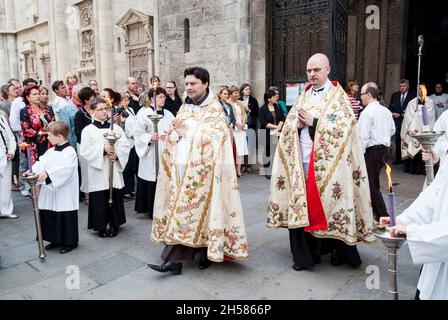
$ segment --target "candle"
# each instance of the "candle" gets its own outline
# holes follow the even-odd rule
[[[422,114],[423,126],[425,127],[429,125],[428,114],[427,109],[428,108],[424,105],[421,106]]]
[[[388,224],[392,227],[396,225],[395,205],[395,194],[392,189],[393,188],[390,188],[389,199],[389,210],[390,224]]]
[[[29,165],[29,173],[33,173],[32,168],[31,154],[31,150],[29,146],[28,145],[27,149],[28,167]]]
[[[392,227],[396,225],[395,204],[395,194],[393,191],[393,185],[391,175],[392,170],[390,166],[386,163],[386,173],[388,177],[389,193],[389,212],[390,222],[391,223],[388,225]]]
[[[157,105],[156,98],[157,94],[156,89],[157,91],[157,85],[156,81],[153,81],[152,86],[153,90],[153,94],[154,108],[155,113],[157,113]]]

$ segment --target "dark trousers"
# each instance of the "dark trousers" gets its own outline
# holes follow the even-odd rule
[[[380,177],[381,171],[385,164],[387,156],[388,150],[387,146],[380,146],[371,147],[366,149],[365,158],[369,182],[371,200],[374,216],[376,221],[379,221],[380,217],[388,217],[387,209],[380,189]]]
[[[125,185],[123,191],[124,195],[132,194],[130,193],[135,192],[135,181],[138,168],[137,160],[138,158],[134,147],[130,151],[129,158],[126,166],[123,172],[123,177]]]
[[[334,239],[322,239],[314,237],[311,233],[305,232],[303,228],[291,229],[289,231],[291,251],[293,256],[294,265],[297,267],[307,268],[311,268],[321,261],[320,256],[330,253],[334,256],[339,257],[343,262],[348,264],[353,267],[358,267],[362,262],[356,246],[351,246],[344,243],[343,241]]]
[[[397,120],[396,118],[395,123],[396,128],[395,139],[396,149],[395,151],[396,161],[402,161],[401,146],[401,135],[400,135],[403,119],[404,118],[400,118]]]
[[[305,232],[303,228],[297,229],[289,229],[289,233],[291,252],[293,257],[294,265],[298,267],[311,268],[320,261],[320,240],[312,235],[311,233]]]
[[[201,248],[194,248],[182,245],[167,245],[164,249],[161,256],[164,261],[171,261],[177,263],[187,260],[194,260],[196,253],[201,253],[201,259],[205,259],[207,256],[207,247]]]

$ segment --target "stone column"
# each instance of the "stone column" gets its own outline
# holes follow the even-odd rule
[[[11,32],[11,33],[4,34],[0,35],[0,41],[2,44],[0,47],[0,56],[6,57],[0,61],[1,68],[3,75],[0,75],[0,79],[4,82],[8,80],[12,77],[19,78],[19,65],[17,47],[17,42],[16,35],[12,32],[14,32],[16,27],[15,20],[15,6],[13,0],[3,0],[4,10],[4,17],[2,17],[4,20],[0,27]]]
[[[237,66],[238,82],[240,84],[250,82],[251,76],[251,67],[250,60],[251,50],[250,17],[250,0],[239,0],[239,12],[238,19],[237,23],[239,27],[237,30],[238,34],[238,68]]]
[[[49,7],[48,5],[49,13],[49,19],[48,24],[50,48],[51,66],[52,74],[51,78],[57,80],[65,80],[66,74],[70,71],[70,67],[68,63],[69,59],[67,42],[68,34],[66,26],[66,17],[65,13],[66,7],[66,2],[58,0],[49,0]]]
[[[99,1],[94,1],[94,11],[95,51],[97,75],[100,88],[111,87],[115,87],[113,43],[113,26],[111,2],[110,0],[103,0]]]
[[[154,17],[153,21],[154,33],[153,44],[154,52],[153,50],[154,57],[152,57],[152,52],[150,51],[148,55],[151,59],[151,66],[153,62],[154,63],[153,68],[153,74],[156,74],[160,76],[160,48],[158,44],[159,44],[159,0],[155,0],[153,1],[154,5],[153,16]],[[149,74],[150,78],[152,75],[150,72]]]
[[[250,78],[254,96],[258,99],[259,102],[263,101],[263,96],[267,86],[266,81],[266,60],[268,57],[266,54],[266,0],[252,0],[250,3],[250,42],[251,46],[250,57]]]

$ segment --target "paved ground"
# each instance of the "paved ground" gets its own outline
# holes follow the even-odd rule
[[[331,267],[328,256],[312,271],[293,271],[287,231],[283,230],[268,230],[265,226],[268,191],[268,182],[263,176],[247,175],[240,180],[245,217],[250,247],[250,256],[247,261],[216,264],[204,271],[198,270],[196,262],[184,265],[182,277],[160,274],[146,268],[147,263],[160,263],[161,247],[148,241],[151,222],[147,217],[135,215],[132,201],[126,203],[127,221],[118,237],[111,239],[101,239],[87,229],[87,208],[82,204],[79,216],[80,239],[79,248],[63,256],[57,251],[48,251],[45,263],[39,262],[31,200],[14,193],[15,211],[21,217],[17,220],[0,220],[0,300],[9,299],[260,299],[387,299],[387,258],[385,249],[378,243],[374,245],[358,245],[363,262],[362,267],[355,270],[348,267]],[[406,244],[398,253],[399,268],[398,283],[401,299],[413,299],[418,278],[420,266],[412,264],[408,248]],[[424,177],[407,175],[394,168],[394,181],[401,184],[395,189],[398,195],[397,204],[399,213],[410,204],[421,189]],[[66,268],[71,265],[78,266],[80,271],[80,289],[70,290],[66,288],[67,277]],[[367,275],[366,268],[373,265],[380,269],[380,288],[368,290],[366,286]]]

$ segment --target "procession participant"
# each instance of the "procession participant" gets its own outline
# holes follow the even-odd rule
[[[441,83],[437,83],[435,87],[435,93],[429,97],[434,101],[435,106],[436,118],[436,120],[440,118],[440,117],[448,108],[448,94],[444,93],[443,92],[443,86]]]
[[[77,167],[77,155],[75,150],[70,144],[68,140],[69,128],[64,122],[58,121],[49,124],[48,129],[48,138],[54,147],[48,150],[33,166],[33,172],[37,174],[38,178],[38,182],[41,186],[38,204],[43,237],[44,240],[51,243],[44,248],[50,250],[61,246],[60,253],[64,254],[71,251],[78,246],[79,237],[78,232],[79,187]]]
[[[211,266],[211,261],[222,262],[227,258],[244,259],[248,257],[248,245],[232,152],[232,146],[226,116],[218,100],[209,89],[210,76],[207,70],[197,67],[186,69],[184,75],[188,97],[179,112],[172,128],[168,133],[165,142],[157,185],[151,239],[156,243],[167,245],[161,255],[164,262],[160,265],[147,265],[158,272],[181,273],[183,260],[193,260],[195,251],[201,251],[200,270]]]
[[[159,164],[161,163],[160,158],[164,148],[164,144],[165,132],[171,128],[174,117],[170,111],[164,109],[166,93],[163,88],[159,87],[156,89],[150,89],[148,96],[151,100],[151,106],[141,108],[137,115],[137,119],[134,131],[134,135],[136,151],[139,158],[137,194],[135,204],[135,211],[140,214],[147,213],[150,219],[153,219],[153,215],[154,201],[157,183],[157,175],[155,166],[156,162],[155,155],[155,146],[158,145],[159,153]],[[148,116],[156,113],[164,116],[158,124],[158,130],[159,134],[154,133],[154,125]],[[154,92],[156,95],[156,101],[154,101]],[[156,104],[157,110],[154,107]]]
[[[124,184],[122,173],[128,160],[130,147],[126,137],[120,126],[114,125],[111,129],[111,123],[108,122],[108,107],[106,102],[103,98],[98,98],[89,106],[93,111],[93,123],[84,128],[81,135],[81,140],[80,155],[86,162],[87,174],[89,178],[87,186],[87,191],[89,194],[88,229],[99,231],[99,236],[103,238],[107,236],[114,237],[118,234],[120,226],[126,222],[122,191]],[[113,131],[119,138],[114,146],[110,145],[103,135]],[[110,174],[113,174],[113,188],[112,205],[109,204],[109,180]],[[114,160],[113,171],[110,173],[110,160]]]
[[[12,162],[17,147],[14,135],[10,128],[6,113],[0,110],[0,218],[4,218],[15,219],[19,217],[15,214],[13,214],[13,202],[11,196],[11,186]]]
[[[370,205],[369,188],[366,167],[359,140],[357,124],[349,98],[341,86],[336,82],[331,82],[328,78],[331,69],[328,58],[322,54],[316,54],[309,59],[307,66],[307,74],[311,85],[300,96],[288,116],[284,125],[273,163],[268,212],[268,228],[289,228],[290,244],[294,262],[293,269],[297,271],[311,268],[321,261],[320,254],[331,252],[331,264],[337,266],[346,263],[353,267],[360,266],[361,260],[355,244],[360,241],[374,242],[372,209]]]

